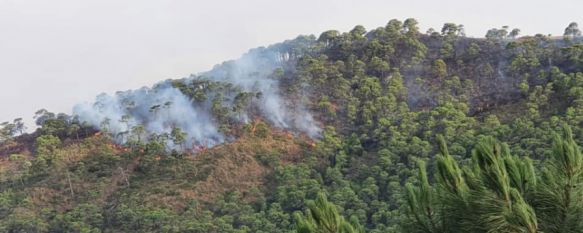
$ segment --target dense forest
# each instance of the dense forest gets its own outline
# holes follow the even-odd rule
[[[315,233],[342,232],[541,232],[550,233],[583,232],[583,155],[579,146],[583,144],[583,39],[576,23],[568,24],[563,36],[554,37],[549,35],[520,36],[520,31],[506,26],[489,30],[483,38],[466,37],[463,25],[447,23],[439,30],[420,31],[416,19],[389,20],[386,26],[370,30],[358,25],[348,32],[327,31],[318,36],[302,36],[277,44],[251,50],[240,59],[219,64],[210,71],[180,79],[162,81],[151,88],[99,96],[93,105],[77,106],[71,115],[39,110],[35,117],[37,128],[32,132],[18,119],[0,124],[0,232],[311,232]]]

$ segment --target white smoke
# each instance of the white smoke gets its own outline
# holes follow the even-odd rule
[[[314,138],[320,135],[321,130],[312,116],[310,112],[306,110],[306,106],[302,105],[294,107],[282,97],[280,89],[280,81],[271,76],[275,70],[285,64],[280,61],[281,54],[276,51],[264,48],[257,48],[242,56],[239,60],[226,62],[201,75],[207,76],[214,80],[232,83],[240,87],[249,92],[260,92],[262,95],[259,106],[265,118],[276,127],[287,129],[298,130]]]
[[[173,128],[177,127],[187,133],[187,144],[207,145],[211,146],[223,142],[226,137],[220,133],[215,125],[207,107],[193,105],[185,95],[168,83],[162,83],[152,88],[144,88],[131,91],[119,92],[114,95],[100,94],[93,103],[83,103],[75,106],[73,111],[80,121],[85,122],[97,128],[108,130],[118,142],[125,142],[130,132],[135,126],[142,125],[148,135],[155,134],[170,134]]]
[[[202,102],[194,101],[172,85],[171,81],[166,81],[149,88],[119,92],[114,95],[103,94],[96,97],[95,103],[83,103],[74,107],[73,112],[81,122],[85,122],[99,129],[107,129],[118,142],[125,142],[133,128],[140,125],[144,126],[147,135],[158,134],[170,134],[173,128],[179,128],[187,133],[187,145],[199,145],[212,146],[223,142],[228,137],[219,131],[219,126],[216,118],[211,113],[211,104],[209,100]],[[274,70],[284,65],[281,61],[281,56],[276,49],[259,48],[251,51],[237,60],[226,62],[217,66],[210,71],[194,77],[180,80],[186,84],[192,83],[195,79],[226,83],[230,83],[245,92],[262,93],[252,102],[260,111],[261,117],[267,119],[273,126],[290,130],[296,130],[315,138],[319,136],[321,131],[313,117],[304,105],[294,106],[282,96],[280,89],[281,81],[272,75]],[[246,122],[250,119],[249,113],[243,112],[237,117],[239,121]],[[226,102],[232,105],[234,96],[227,96]],[[178,148],[169,141],[168,146]],[[212,96],[216,93],[208,93]]]

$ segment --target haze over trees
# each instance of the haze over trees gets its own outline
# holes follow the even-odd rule
[[[251,51],[240,60],[222,63],[209,72],[183,79],[162,81],[154,87],[97,97],[96,104],[80,109],[93,114],[70,116],[39,109],[35,117],[38,128],[29,134],[20,119],[0,124],[0,232],[326,232],[581,232],[583,228],[583,185],[583,157],[579,146],[583,141],[583,39],[576,23],[567,26],[563,37],[520,35],[520,30],[507,26],[491,29],[481,38],[466,38],[463,24],[447,23],[440,29],[421,32],[415,19],[395,20],[372,30],[359,25],[347,32],[328,30],[318,36],[308,35]]]

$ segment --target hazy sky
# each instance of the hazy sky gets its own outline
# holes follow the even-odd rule
[[[469,36],[483,36],[488,29],[505,25],[520,28],[524,34],[541,33],[559,35],[570,21],[583,22],[583,0],[528,1],[496,0],[471,1],[467,0],[404,0],[400,1],[384,0],[373,1],[323,0],[296,0],[292,1],[258,0],[225,1],[171,0],[164,1],[138,0],[0,0],[0,121],[21,117],[31,121],[34,111],[46,107],[49,111],[69,113],[75,103],[92,100],[98,93],[138,88],[167,78],[178,78],[210,69],[213,65],[228,59],[236,58],[249,49],[293,38],[300,34],[316,34],[329,29],[347,31],[359,23],[369,29],[385,25],[391,18],[404,19],[410,17],[417,18],[423,31],[430,27],[438,29],[446,22],[463,23]]]

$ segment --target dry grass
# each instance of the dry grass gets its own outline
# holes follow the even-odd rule
[[[59,164],[50,172],[50,176],[30,184],[24,191],[31,200],[29,210],[54,209],[58,212],[65,212],[83,201],[95,200],[95,204],[105,206],[115,198],[124,198],[122,190],[131,190],[132,195],[139,195],[139,200],[147,205],[168,208],[178,211],[182,211],[191,200],[209,204],[226,193],[239,192],[245,202],[253,202],[262,196],[260,190],[266,189],[266,184],[276,165],[286,165],[300,163],[303,159],[304,151],[313,146],[313,142],[308,138],[269,128],[266,137],[259,137],[250,133],[241,135],[237,140],[205,150],[198,154],[178,159],[167,160],[164,156],[159,160],[154,159],[156,165],[155,169],[159,174],[144,174],[132,182],[133,173],[136,168],[148,161],[140,156],[127,160],[121,159],[100,177],[72,175],[75,170],[71,168],[80,164],[91,167],[93,156],[118,156],[127,152],[125,148],[114,145],[105,137],[98,135],[84,139],[82,142],[68,143],[54,152]],[[15,169],[18,165],[7,158],[0,158],[0,170]],[[25,160],[33,160],[29,152]],[[75,178],[69,181],[67,172]],[[72,194],[70,184],[73,188]]]
[[[285,165],[299,162],[302,158],[302,153],[305,149],[305,145],[313,145],[305,138],[298,138],[286,132],[276,131],[272,129],[265,138],[261,138],[248,135],[244,136],[233,142],[217,146],[193,157],[193,161],[196,167],[205,167],[210,168],[208,175],[204,179],[197,183],[193,191],[180,191],[180,196],[184,198],[192,198],[204,202],[211,202],[223,194],[230,192],[240,192],[245,201],[251,202],[257,198],[253,191],[263,188],[267,178],[273,170],[273,167],[268,164],[263,163],[259,157],[261,155],[269,155],[278,157],[278,164]]]

